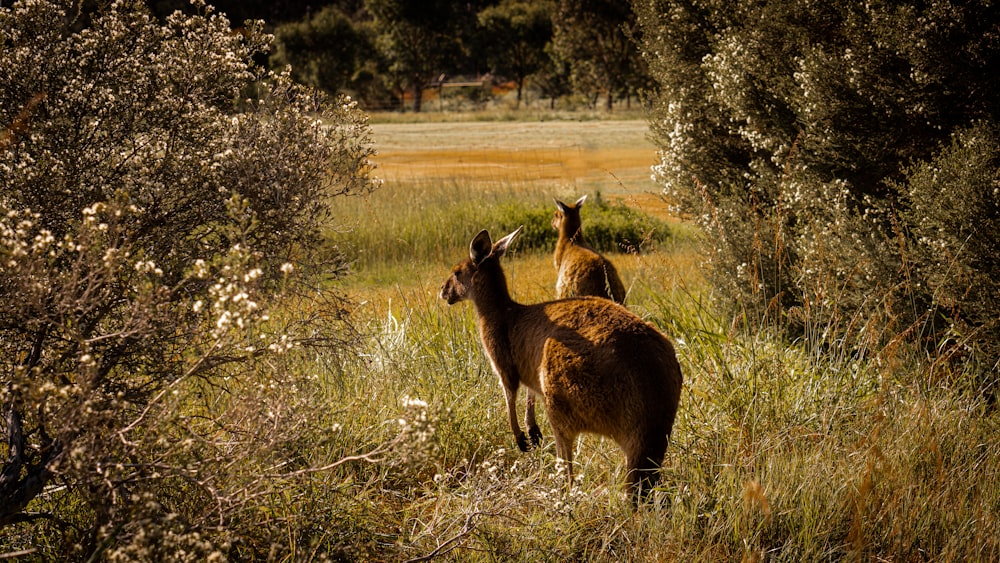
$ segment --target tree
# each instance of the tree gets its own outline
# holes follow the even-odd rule
[[[434,78],[446,71],[461,53],[458,30],[456,25],[458,10],[454,3],[447,0],[435,0],[427,2],[412,2],[404,0],[367,0],[365,6],[373,18],[373,26],[378,32],[376,43],[389,65],[389,71],[399,77],[401,83],[412,92],[414,112],[421,112],[423,90]]]
[[[551,21],[553,6],[551,2],[524,2],[516,0],[506,0],[499,5],[487,7],[478,14],[479,27],[487,45],[487,58],[494,72],[513,78],[517,85],[517,93],[516,104],[520,106],[524,84],[527,77],[543,69],[548,61],[548,56],[545,50],[552,37],[552,25]]]
[[[632,81],[641,80],[642,58],[632,36],[637,30],[636,19],[628,3],[605,0],[589,0],[581,2],[569,0],[558,0],[553,20],[554,30],[553,48],[555,55],[569,65],[574,86],[577,91],[587,93],[595,99],[601,92],[606,95],[605,108],[610,111],[616,96],[627,94]]]
[[[275,30],[275,49],[269,62],[275,67],[292,66],[292,76],[296,81],[322,90],[330,94],[350,93],[355,95],[366,90],[366,86],[360,78],[368,62],[376,57],[375,47],[363,27],[357,24],[337,6],[326,6],[315,14],[301,21],[279,25]]]
[[[571,82],[569,64],[554,53],[551,41],[545,48],[547,59],[542,66],[532,77],[532,82],[538,89],[543,97],[548,97],[550,109],[554,109],[557,99],[572,93],[572,86]]]
[[[31,0],[0,8],[0,236],[0,427],[9,445],[0,476],[0,528],[41,520],[57,529],[55,545],[78,546],[59,557],[95,555],[110,545],[147,541],[182,530],[193,545],[244,506],[252,486],[233,492],[215,476],[231,463],[259,453],[260,440],[289,443],[294,437],[268,433],[282,425],[267,419],[268,408],[244,410],[235,419],[225,417],[244,406],[273,404],[291,376],[278,367],[291,351],[308,345],[334,348],[347,342],[336,295],[303,286],[315,273],[337,266],[318,246],[333,196],[370,190],[371,135],[364,117],[349,103],[328,103],[284,76],[263,72],[251,59],[268,44],[259,22],[233,34],[228,21],[201,4],[197,15],[176,14],[159,23],[140,2],[116,2],[96,13],[78,32],[73,1]],[[297,299],[298,288],[309,291],[308,315],[268,316],[277,299]],[[53,482],[61,487],[39,496]]]
[[[237,27],[241,26],[245,20],[264,20],[266,24],[278,25],[301,20],[308,17],[311,12],[320,11],[328,6],[335,5],[349,15],[361,7],[362,0],[286,0],[279,2],[260,0],[217,0],[211,3],[218,12],[224,15]],[[146,0],[155,15],[163,19],[177,10],[191,11],[191,2],[187,0]]]
[[[634,3],[643,32],[644,52],[660,89],[650,124],[662,154],[655,176],[681,211],[698,218],[708,233],[713,277],[732,309],[760,322],[778,321],[797,333],[866,350],[879,338],[901,333],[915,335],[933,346],[946,341],[941,327],[957,328],[961,310],[939,304],[941,283],[920,277],[939,268],[914,262],[921,253],[931,222],[940,221],[942,235],[955,225],[942,216],[918,225],[906,206],[929,201],[926,190],[947,189],[917,163],[933,163],[955,177],[975,178],[946,188],[965,192],[964,201],[982,203],[968,218],[984,220],[992,214],[986,172],[956,173],[956,154],[969,154],[948,148],[952,142],[977,138],[975,165],[987,169],[996,162],[986,156],[994,145],[978,126],[995,124],[1000,110],[1000,79],[991,69],[1000,62],[1000,10],[993,2],[922,2],[818,4],[799,0],[727,3],[714,0],[638,0]],[[952,230],[941,243],[954,249],[953,260],[978,260],[952,246],[958,233]],[[980,320],[974,333],[993,334]]]

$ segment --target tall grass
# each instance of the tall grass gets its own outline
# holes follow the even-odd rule
[[[353,252],[355,273],[339,282],[356,303],[353,322],[363,341],[345,354],[308,358],[300,370],[315,377],[307,402],[328,430],[294,444],[297,466],[324,469],[283,476],[269,509],[230,526],[268,541],[233,543],[233,558],[264,554],[274,560],[477,561],[746,561],[783,560],[990,561],[1000,559],[1000,454],[997,439],[1000,421],[995,408],[975,394],[941,385],[915,352],[896,345],[860,354],[797,342],[719,316],[697,266],[700,259],[692,230],[671,225],[670,236],[631,254],[611,254],[629,288],[629,308],[667,333],[675,341],[685,379],[680,408],[659,486],[650,502],[634,511],[622,489],[625,465],[618,447],[608,439],[584,435],[576,448],[576,483],[566,490],[543,411],[538,414],[545,438],[540,449],[519,453],[508,430],[501,388],[480,348],[472,306],[446,306],[436,291],[480,227],[501,233],[538,208],[551,207],[551,194],[514,180],[440,182],[417,178],[340,207],[342,229],[329,237]],[[550,254],[542,246],[517,245],[504,263],[514,296],[525,303],[552,298],[555,276]]]
[[[621,454],[611,441],[588,435],[578,444],[578,481],[570,492],[563,489],[549,432],[541,450],[518,453],[506,427],[501,389],[479,348],[471,307],[446,307],[425,292],[400,293],[390,315],[369,319],[370,354],[343,365],[344,399],[365,405],[344,414],[364,428],[404,410],[404,397],[424,400],[435,430],[427,442],[395,451],[385,475],[372,466],[360,498],[347,512],[370,527],[366,533],[386,539],[370,556],[402,560],[436,554],[455,560],[592,561],[885,559],[890,560],[994,560],[1000,553],[996,530],[1000,492],[996,445],[997,417],[983,401],[946,388],[926,389],[915,376],[870,362],[815,354],[766,333],[743,335],[712,314],[706,293],[699,297],[678,286],[663,286],[660,291],[637,291],[634,308],[674,337],[687,379],[661,485],[650,504],[633,513],[620,489],[624,474]],[[545,257],[521,256],[507,265],[519,284],[524,269],[537,267]],[[665,269],[646,265],[644,283],[658,287],[670,274]],[[364,519],[371,509],[380,514],[377,523]]]
[[[450,266],[468,247],[469,241],[480,229],[487,228],[496,237],[523,226],[517,247],[526,251],[551,251],[557,238],[550,222],[555,208],[552,197],[522,183],[502,180],[472,183],[456,181],[417,180],[412,182],[398,182],[371,196],[355,198],[340,206],[341,222],[329,235],[330,242],[341,250],[353,265],[353,270],[367,280],[384,280],[411,272],[416,265]],[[604,201],[598,191],[587,203],[585,232],[591,245],[603,252],[642,252],[668,240],[672,233],[671,227],[660,219],[635,211],[620,203],[612,204]]]
[[[370,537],[381,537],[368,556],[396,560],[434,556],[448,560],[597,561],[732,560],[994,560],[1000,556],[1000,541],[994,532],[1000,518],[1000,457],[997,450],[998,415],[986,401],[957,389],[930,385],[927,369],[913,351],[889,347],[860,356],[789,341],[767,331],[747,332],[744,326],[718,317],[697,266],[697,247],[690,233],[661,241],[638,254],[613,254],[630,289],[629,307],[675,339],[685,378],[681,406],[659,487],[652,502],[633,513],[621,489],[624,462],[616,445],[604,438],[585,435],[577,446],[578,482],[567,492],[557,468],[550,432],[541,449],[524,454],[517,451],[507,429],[501,389],[480,348],[471,305],[445,306],[435,295],[451,264],[464,256],[473,231],[484,226],[504,232],[512,199],[548,207],[547,198],[511,184],[455,184],[420,184],[364,202],[363,218],[345,239],[379,259],[357,262],[362,275],[346,280],[349,291],[366,301],[359,316],[371,336],[365,352],[341,366],[344,400],[365,406],[344,414],[368,428],[402,410],[405,398],[422,400],[435,429],[418,456],[411,447],[399,451],[384,476],[373,466],[358,502],[345,509]],[[514,295],[523,302],[551,298],[555,274],[547,250],[525,245],[506,261]],[[375,286],[364,270],[372,267],[397,274]],[[386,232],[400,234],[394,250]]]

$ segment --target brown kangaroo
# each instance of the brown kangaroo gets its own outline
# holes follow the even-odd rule
[[[554,254],[554,261],[557,274],[556,292],[558,298],[585,296],[594,296],[608,299],[624,305],[626,294],[625,288],[614,265],[585,242],[582,230],[582,223],[580,211],[588,196],[584,195],[571,206],[554,199],[557,208],[552,220],[552,227],[559,233]],[[525,420],[530,430],[533,426],[536,397],[529,389],[526,393],[525,410]],[[530,434],[533,442],[537,444],[540,440],[540,435]]]
[[[582,232],[580,210],[587,197],[583,196],[571,206],[555,199],[557,209],[552,221],[552,226],[559,234],[554,253],[554,261],[558,276],[556,288],[558,298],[589,295],[610,299],[617,303],[624,304],[626,296],[625,288],[613,264],[586,243]]]
[[[527,451],[528,442],[517,421],[516,396],[521,384],[543,399],[552,428],[558,456],[565,461],[571,485],[573,448],[578,435],[586,431],[613,438],[625,454],[633,503],[645,497],[657,482],[678,406],[683,377],[672,345],[663,334],[621,306],[602,298],[580,297],[528,305],[515,302],[510,295],[500,260],[521,228],[494,243],[485,229],[471,241],[469,257],[454,267],[440,294],[450,304],[469,299],[475,306],[482,345],[503,386],[510,426],[520,450]],[[533,420],[527,423],[534,442],[540,434]]]

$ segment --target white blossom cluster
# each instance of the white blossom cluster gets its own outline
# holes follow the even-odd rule
[[[241,271],[227,265],[222,268],[214,282],[209,288],[208,295],[212,301],[211,309],[216,316],[215,327],[213,331],[213,336],[219,338],[227,331],[234,326],[240,329],[248,328],[250,322],[254,320],[258,310],[258,303],[250,297],[253,290],[253,284],[260,276],[262,271],[258,268],[254,268],[247,271]],[[238,245],[230,250],[239,259],[247,251]]]
[[[107,558],[156,559],[155,542],[176,545],[175,559],[205,560],[218,556],[204,537],[188,534],[229,508],[191,506],[175,538],[168,535],[171,510],[145,506],[140,492],[173,490],[162,483],[176,466],[187,476],[208,472],[184,483],[206,499],[219,494],[209,463],[187,468],[187,460],[173,457],[185,442],[174,440],[204,398],[258,368],[251,360],[290,351],[306,330],[331,347],[335,330],[316,321],[294,334],[278,326],[265,311],[308,271],[292,265],[313,260],[331,195],[372,187],[370,132],[358,109],[347,101],[330,110],[317,96],[258,66],[253,59],[271,41],[256,21],[234,32],[229,22],[199,0],[192,14],[176,13],[158,22],[139,1],[104,2],[81,18],[75,3],[58,0],[20,0],[0,4],[0,303],[0,409],[17,408],[24,421],[26,464],[41,463],[50,444],[60,444],[59,484],[74,506],[68,520],[81,521],[81,528],[58,530],[69,536],[96,524],[84,520],[107,507],[118,537]],[[207,452],[227,438],[217,428],[196,436]],[[418,437],[426,435],[426,422],[415,419]],[[156,466],[148,472],[131,470],[129,464]],[[334,317],[321,303],[316,318]],[[67,505],[58,499],[51,506],[61,510]]]
[[[399,431],[397,442],[398,461],[407,464],[418,464],[425,463],[432,459],[438,448],[436,439],[438,419],[436,414],[431,411],[429,405],[422,400],[405,396],[401,400],[403,412],[397,420]]]

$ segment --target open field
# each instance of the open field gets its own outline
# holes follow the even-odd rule
[[[554,196],[571,202],[585,193],[591,197],[584,214],[595,205],[595,196],[666,221],[675,233],[673,244],[659,246],[656,253],[670,262],[670,284],[700,285],[692,228],[675,220],[648,176],[657,152],[645,135],[646,123],[640,120],[580,122],[483,122],[375,124],[373,128],[379,149],[378,174],[385,182],[383,188],[367,197],[338,202],[344,243],[378,250],[360,251],[354,277],[347,280],[353,294],[375,307],[382,299],[371,299],[372,294],[418,288],[427,293],[435,292],[455,261],[467,250],[468,241],[479,229],[486,228],[497,237],[499,224],[490,224],[492,209],[516,202],[552,213]],[[554,273],[549,256],[515,253],[514,260],[528,262],[520,274],[527,289],[515,286],[519,298],[530,300],[553,298]],[[644,285],[642,271],[665,260],[653,260],[646,254],[622,254],[616,257],[624,271],[635,274],[633,284],[638,292]],[[399,251],[404,258],[385,260]]]
[[[380,174],[389,185],[424,180],[446,183],[464,181],[487,184],[508,183],[532,195],[565,197],[598,191],[614,199],[629,198],[629,203],[645,212],[666,216],[666,205],[654,194],[656,190],[650,179],[650,166],[656,161],[656,148],[646,137],[646,123],[641,120],[620,121],[556,122],[483,122],[379,124],[373,126],[379,150]]]
[[[376,124],[384,188],[367,197],[336,203],[341,232],[332,237],[354,257],[354,274],[338,283],[357,304],[354,321],[366,340],[358,353],[329,364],[337,431],[329,448],[311,453],[317,466],[365,451],[397,433],[405,439],[378,460],[345,464],[329,474],[310,502],[337,523],[325,536],[349,559],[483,561],[762,561],[766,560],[991,561],[1000,557],[1000,457],[997,438],[1000,418],[992,404],[944,382],[911,351],[892,346],[863,353],[815,349],[765,333],[747,333],[737,320],[719,318],[711,307],[711,291],[701,278],[694,228],[672,219],[646,178],[655,151],[644,137],[644,123],[638,122]],[[675,339],[685,379],[680,410],[659,487],[651,503],[633,512],[621,490],[623,458],[612,441],[588,435],[577,443],[577,483],[567,492],[556,469],[551,433],[542,413],[543,448],[524,454],[518,452],[506,424],[501,389],[480,349],[470,303],[447,307],[436,294],[476,230],[515,223],[534,206],[551,209],[551,198],[597,194],[667,219],[672,237],[637,254],[612,254],[630,291],[629,307]],[[552,298],[555,275],[549,253],[516,249],[505,265],[514,297],[525,302]]]

